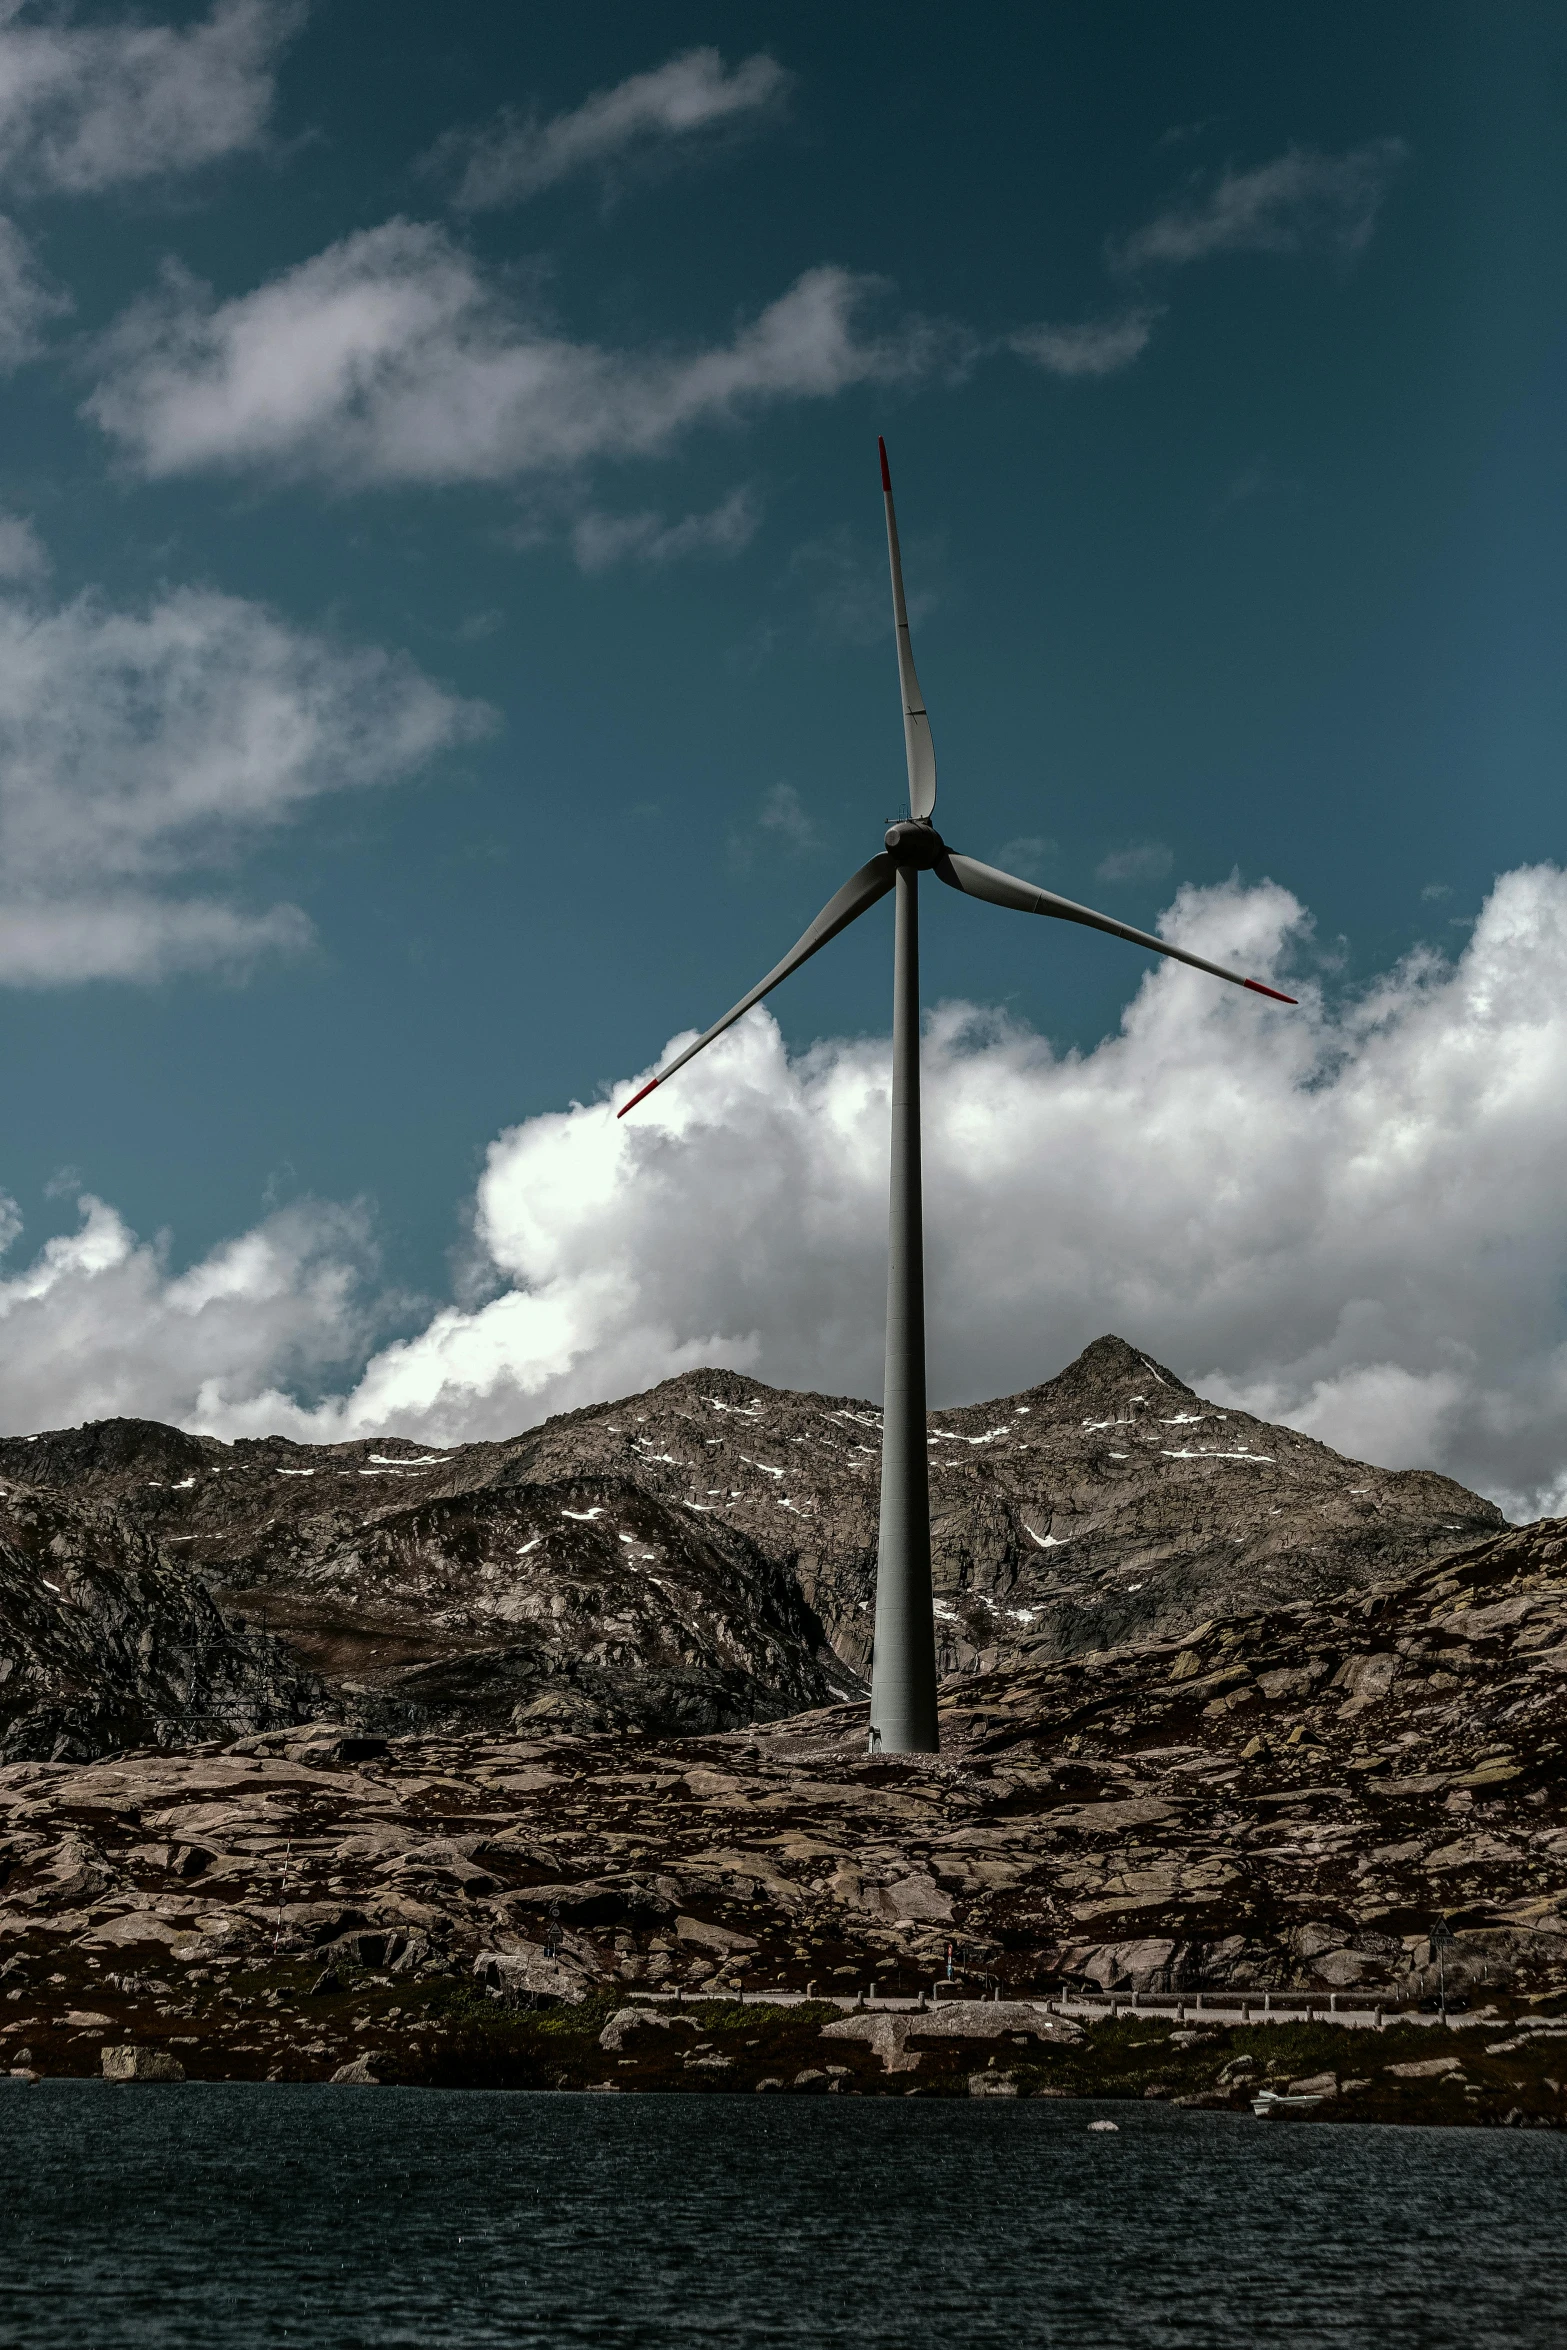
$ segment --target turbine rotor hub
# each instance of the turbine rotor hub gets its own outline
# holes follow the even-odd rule
[[[896,864],[917,870],[931,870],[946,853],[946,844],[930,822],[923,819],[907,819],[894,822],[885,833],[884,847]]]

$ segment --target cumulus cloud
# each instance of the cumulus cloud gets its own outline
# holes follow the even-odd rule
[[[505,109],[484,129],[448,132],[427,159],[427,167],[441,174],[459,174],[453,200],[461,209],[478,210],[513,204],[577,174],[652,165],[709,148],[717,136],[778,111],[795,78],[769,56],[759,52],[727,70],[717,48],[698,47],[592,95],[576,109],[543,120]]]
[[[102,346],[104,374],[85,409],[143,475],[157,477],[227,468],[258,468],[340,484],[479,481],[568,471],[592,459],[661,453],[688,427],[731,420],[773,401],[829,398],[855,383],[904,379],[953,360],[952,332],[917,319],[878,333],[865,322],[878,282],[833,266],[813,269],[726,341],[705,348],[616,350],[565,336],[518,311],[441,228],[399,219],[351,236],[254,291],[225,302],[172,266],[158,294],[130,311]]]
[[[586,572],[600,572],[628,560],[656,569],[691,556],[728,557],[739,553],[750,543],[760,523],[760,508],[751,491],[741,486],[708,512],[689,515],[671,523],[660,513],[646,511],[624,516],[591,510],[572,525],[571,544],[578,566]]]
[[[975,1399],[1034,1382],[1106,1328],[1151,1347],[1206,1389],[1388,1465],[1441,1465],[1522,1515],[1567,1504],[1567,873],[1543,866],[1503,876],[1455,962],[1422,952],[1336,1011],[1307,986],[1300,1011],[1275,1010],[1171,964],[1149,969],[1116,1034],[1087,1054],[1064,1054],[999,1015],[948,1005],[931,1018],[924,1057],[932,1388],[939,1399]],[[621,1123],[607,1102],[531,1119],[493,1142],[477,1196],[476,1232],[500,1292],[475,1307],[446,1307],[323,1401],[300,1401],[288,1365],[351,1340],[353,1259],[324,1230],[297,1336],[286,1303],[248,1353],[236,1334],[208,1362],[180,1314],[205,1273],[172,1277],[115,1228],[102,1282],[80,1255],[64,1288],[46,1257],[0,1297],[45,1283],[36,1319],[9,1328],[0,1363],[0,1413],[18,1427],[109,1408],[100,1361],[121,1364],[118,1409],[150,1410],[228,1435],[278,1429],[308,1438],[397,1431],[424,1441],[503,1435],[542,1416],[716,1361],[783,1383],[874,1395],[880,1379],[889,1061],[885,1039],[830,1040],[791,1062],[762,1010]],[[1166,929],[1203,953],[1266,972],[1300,951],[1310,925],[1283,889],[1182,890]],[[270,1225],[212,1263],[270,1262]],[[70,1345],[55,1340],[49,1298],[70,1299]],[[244,1283],[214,1281],[242,1318]],[[127,1263],[145,1287],[121,1304]]]
[[[42,331],[52,319],[68,314],[72,306],[69,297],[48,281],[38,266],[29,243],[11,220],[0,216],[0,373],[10,372],[37,356],[43,346]]]
[[[181,1275],[171,1274],[165,1245],[140,1243],[105,1202],[84,1194],[76,1232],[50,1240],[29,1265],[0,1280],[0,1425],[21,1431],[117,1414],[199,1422],[228,1395],[280,1377],[307,1388],[363,1350],[368,1336],[375,1261],[368,1219],[362,1210],[313,1203],[280,1212]],[[0,1253],[14,1244],[21,1227],[15,1204],[0,1194]]]
[[[1229,169],[1209,188],[1195,182],[1186,195],[1109,250],[1113,265],[1132,270],[1150,264],[1181,265],[1223,253],[1246,252],[1288,254],[1317,250],[1350,255],[1362,249],[1371,237],[1390,182],[1409,152],[1403,140],[1385,136],[1338,156],[1294,145],[1282,155],[1247,172]]]
[[[305,13],[293,0],[218,0],[208,17],[183,27],[128,19],[90,24],[75,23],[66,11],[29,7],[24,0],[0,0],[0,179],[25,192],[82,194],[187,171],[261,144],[274,99],[276,60]]]
[[[261,953],[298,949],[310,936],[305,915],[287,904],[255,912],[187,888],[192,873],[232,864],[253,837],[284,823],[321,793],[393,782],[490,725],[489,712],[448,695],[402,656],[342,645],[289,625],[259,605],[203,589],[172,589],[139,610],[119,610],[90,594],[57,605],[18,591],[0,595],[0,983],[48,986],[91,978],[151,979],[181,968],[245,965]],[[8,537],[0,524],[0,555],[11,546],[13,574],[37,543]]]
[[[1162,311],[1153,307],[1128,310],[1115,318],[1071,324],[1039,323],[1016,330],[1006,338],[1006,348],[1043,371],[1064,378],[1096,378],[1116,373],[1133,363],[1146,347]]]

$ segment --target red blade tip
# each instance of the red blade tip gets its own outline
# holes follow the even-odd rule
[[[660,1081],[656,1076],[625,1103],[617,1113],[617,1119],[622,1118],[632,1109],[658,1087]]]
[[[882,483],[885,494],[891,495],[890,473],[884,439],[878,435],[878,447],[880,462]]]
[[[1276,1001],[1289,1005],[1296,1005],[1298,1000],[1255,980],[1247,979],[1242,984],[1248,989]]]

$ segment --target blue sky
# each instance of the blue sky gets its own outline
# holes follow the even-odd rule
[[[255,1380],[311,1403],[384,1339],[505,1283],[475,1190],[498,1136],[600,1096],[734,1000],[876,844],[904,789],[874,439],[888,436],[949,840],[1148,927],[1188,889],[1277,884],[1310,913],[1282,951],[1336,1019],[1424,944],[1455,968],[1496,876],[1562,858],[1565,28],[1548,6],[922,8],[509,10],[223,0],[215,10],[38,9],[0,11],[1,564],[11,576],[0,670],[0,1011],[7,1082],[0,1181],[21,1222],[13,1269],[100,1199],[179,1276],[280,1215],[339,1232],[362,1307],[328,1359],[286,1334]],[[926,920],[926,997],[988,1007],[1060,1052],[1113,1042],[1147,962],[1114,943],[950,902]],[[875,914],[773,1000],[787,1046],[883,1035],[888,925]],[[197,1418],[200,1363],[148,1395]],[[835,1385],[822,1343],[787,1364]],[[957,1381],[985,1391],[983,1348]]]

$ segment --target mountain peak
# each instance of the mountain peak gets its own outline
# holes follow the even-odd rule
[[[1183,1398],[1194,1398],[1196,1392],[1174,1372],[1117,1335],[1107,1333],[1094,1340],[1062,1371],[1029,1393],[1060,1410],[1074,1405],[1116,1407],[1124,1411],[1139,1402],[1152,1406],[1162,1391]]]

